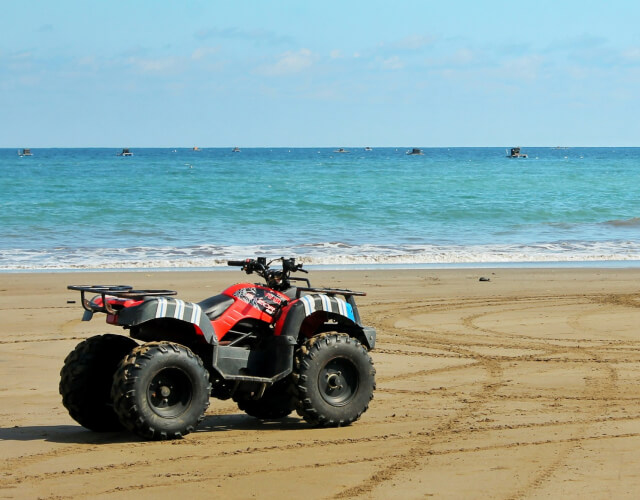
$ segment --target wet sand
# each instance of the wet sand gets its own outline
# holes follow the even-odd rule
[[[239,272],[180,272],[0,274],[0,498],[9,498],[243,498],[497,498],[636,498],[640,487],[640,269],[467,269],[453,270],[320,271],[309,274],[314,285],[339,286],[368,292],[359,302],[364,323],[378,328],[378,344],[372,354],[377,371],[377,390],[368,412],[352,426],[333,429],[313,429],[295,414],[279,422],[261,422],[240,412],[232,401],[213,401],[198,431],[174,442],[144,442],[127,433],[93,433],[82,428],[69,417],[58,395],[59,372],[65,357],[79,341],[96,334],[122,332],[98,315],[90,322],[80,322],[79,293],[66,290],[66,284],[130,284],[140,288],[174,288],[184,300],[199,301],[244,278]]]

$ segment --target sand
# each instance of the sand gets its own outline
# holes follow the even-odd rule
[[[145,442],[127,433],[93,433],[79,426],[67,414],[58,395],[59,371],[66,355],[80,340],[101,333],[122,331],[97,316],[90,322],[81,322],[79,294],[66,290],[67,283],[131,284],[141,288],[175,288],[184,300],[199,301],[244,278],[236,272],[184,272],[0,274],[0,498],[233,498],[499,498],[637,498],[640,487],[640,269],[471,269],[451,270],[317,271],[309,275],[313,284],[347,287],[369,293],[359,300],[364,323],[378,328],[378,344],[372,355],[377,371],[377,391],[368,412],[349,428],[313,429],[295,414],[279,422],[261,422],[240,412],[232,401],[213,400],[199,431],[172,442]]]

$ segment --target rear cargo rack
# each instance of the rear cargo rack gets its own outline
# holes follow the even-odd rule
[[[160,290],[156,289],[144,290],[139,290],[127,285],[68,285],[67,289],[81,292],[81,302],[84,309],[90,312],[102,312],[110,314],[115,314],[116,312],[107,300],[107,296],[112,297],[140,300],[146,297],[161,296],[169,296],[178,294],[173,290]],[[102,305],[97,304],[92,300],[88,300],[84,295],[88,292],[100,295],[102,299]]]

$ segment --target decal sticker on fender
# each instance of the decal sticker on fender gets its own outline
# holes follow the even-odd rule
[[[255,308],[265,312],[273,317],[278,310],[282,306],[283,300],[275,294],[267,289],[250,287],[246,287],[236,291],[233,295],[243,302],[248,304]]]

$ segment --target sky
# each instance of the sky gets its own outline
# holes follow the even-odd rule
[[[316,1],[62,0],[0,0],[0,147],[286,147],[395,146],[445,147],[468,146],[640,146],[640,3],[635,0],[529,0]]]

